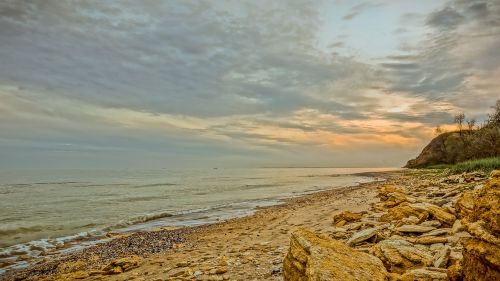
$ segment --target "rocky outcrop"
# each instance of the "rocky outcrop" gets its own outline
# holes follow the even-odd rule
[[[404,177],[379,186],[377,196],[381,202],[372,203],[369,211],[360,213],[342,212],[334,217],[334,226],[329,230],[330,236],[337,239],[324,238],[303,230],[295,233],[292,237],[291,246],[283,267],[285,280],[383,280],[382,275],[366,276],[361,274],[357,268],[367,268],[367,272],[380,272],[375,265],[381,262],[385,270],[387,280],[399,281],[430,280],[500,280],[500,238],[498,237],[500,220],[500,172],[495,172],[486,184],[481,173],[473,173],[424,177],[409,175],[410,182],[405,181]],[[358,267],[357,262],[364,264]],[[357,256],[363,252],[364,256]]]
[[[491,179],[486,183],[484,187],[461,197],[461,200],[457,201],[458,208],[466,215],[462,220],[465,227],[472,237],[464,240],[463,263],[463,274],[464,280],[469,281],[476,280],[480,281],[485,280],[500,280],[500,197],[500,171],[496,171],[491,174]]]
[[[405,166],[407,168],[417,168],[432,165],[446,163],[452,163],[447,159],[446,142],[451,135],[455,133],[445,133],[438,136],[431,141],[422,151],[415,159],[409,160]]]
[[[304,229],[300,229],[293,233],[291,237],[290,248],[284,260],[283,269],[284,280],[293,281],[304,281],[308,280],[323,281],[350,281],[348,280],[367,281],[386,280],[387,272],[382,263],[379,259],[371,255],[353,250],[342,242],[321,236]]]

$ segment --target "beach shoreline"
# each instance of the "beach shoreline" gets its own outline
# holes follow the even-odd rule
[[[387,180],[401,175],[405,171],[394,171],[363,174],[374,178],[373,182],[340,188],[336,187],[329,189],[282,200],[282,204],[258,208],[253,215],[229,219],[219,223],[173,229],[168,227],[154,231],[141,231],[128,234],[119,234],[110,241],[104,242],[79,251],[56,258],[49,257],[22,270],[11,271],[1,276],[0,280],[12,280],[16,278],[28,280],[73,280],[77,278],[85,280],[122,280],[126,277],[141,280],[143,274],[149,275],[153,272],[161,277],[148,276],[144,280],[159,278],[164,281],[166,276],[183,274],[169,271],[185,271],[185,267],[178,267],[176,263],[199,264],[210,263],[217,264],[236,253],[245,253],[249,251],[254,253],[246,255],[240,265],[243,269],[239,275],[231,274],[231,280],[247,280],[244,278],[255,274],[260,279],[277,280],[281,278],[277,266],[282,260],[288,244],[289,234],[298,227],[307,227],[320,232],[327,231],[331,223],[333,212],[346,210],[357,211],[366,211],[372,203],[376,201],[376,188],[380,183],[376,178]],[[140,258],[142,266],[131,271],[115,275],[103,275],[102,268],[113,260],[131,256]],[[257,262],[260,251],[268,252],[273,251],[274,260],[255,272],[247,265]],[[205,271],[193,268],[190,273],[197,276]],[[218,274],[219,278],[226,278],[230,275]],[[249,255],[255,261],[246,261]],[[236,245],[242,238],[241,245]]]

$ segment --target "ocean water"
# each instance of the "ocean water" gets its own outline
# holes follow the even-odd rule
[[[353,185],[374,180],[371,178],[353,173],[380,171],[392,169],[348,168],[268,168],[240,169],[143,170],[42,170],[0,171],[0,258],[10,258],[16,254],[37,255],[44,251],[65,243],[74,243],[82,238],[97,237],[111,231],[131,231],[157,228],[163,226],[198,225],[250,214],[258,207],[278,204],[281,199],[326,189]]]

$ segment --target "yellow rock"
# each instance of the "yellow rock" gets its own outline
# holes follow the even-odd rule
[[[305,229],[299,229],[292,234],[289,251],[285,259],[283,267],[283,272],[284,280],[289,281],[305,281],[309,280],[320,281],[349,281],[353,280],[362,281],[369,281],[386,280],[387,276],[387,272],[382,263],[378,258],[368,254],[356,251],[339,241],[324,237]]]
[[[420,217],[422,211],[416,209],[410,206],[408,203],[404,202],[395,207],[388,209],[386,214],[382,215],[380,219],[380,221],[387,222],[398,220],[398,221],[411,216]]]
[[[130,257],[126,257],[115,260],[110,263],[102,268],[102,272],[103,271],[107,274],[117,274],[130,270],[139,266],[142,262],[143,258],[142,258],[138,256],[128,256]]]
[[[333,222],[335,225],[340,227],[341,226],[345,225],[345,223],[350,222],[360,221],[362,217],[362,214],[350,212],[351,211],[345,211],[338,214],[333,217]]]
[[[472,211],[467,214],[463,219],[465,227],[472,237],[463,241],[464,250],[463,253],[463,276],[465,281],[473,281],[500,280],[500,240],[499,236],[500,232],[500,171],[494,171],[491,175],[490,179],[483,188],[473,193],[473,204]]]

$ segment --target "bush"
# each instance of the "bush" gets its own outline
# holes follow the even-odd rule
[[[452,165],[447,165],[443,164],[430,166],[426,168],[433,169],[448,169],[450,173],[455,174],[466,172],[478,171],[489,172],[496,169],[500,169],[500,157],[490,157],[492,158],[487,158],[467,161],[459,163]]]

